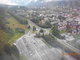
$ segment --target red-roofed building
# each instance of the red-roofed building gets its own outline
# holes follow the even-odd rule
[[[74,34],[80,34],[80,24],[79,26],[78,21],[69,21],[71,22],[67,21],[67,27],[66,25],[67,29],[67,32]]]

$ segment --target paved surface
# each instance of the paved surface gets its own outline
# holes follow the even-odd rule
[[[25,35],[23,38],[16,41],[16,44],[21,54],[24,54],[27,60],[59,60],[61,57],[60,53],[56,50],[53,48],[46,47],[48,46],[43,42],[42,43],[41,39],[35,38],[34,37]],[[57,59],[57,57],[58,57],[58,58]]]
[[[51,48],[45,44],[42,40],[43,39],[35,38],[34,39],[34,34],[28,34],[30,33],[26,34],[16,41],[15,44],[19,50],[20,54],[23,54],[25,56],[25,60],[62,60],[63,58],[63,56],[61,55],[63,52],[61,49],[57,48],[55,48],[51,47]],[[70,56],[64,56],[64,60],[76,60]]]
[[[30,32],[28,34],[26,34],[16,41],[17,41],[14,43],[17,47],[19,49],[20,54],[23,54],[25,56],[25,60],[76,60],[76,59],[74,59],[73,57],[67,55],[67,56],[62,56],[61,54],[66,52],[64,52],[63,47],[62,45],[58,45],[58,43],[55,42],[56,44],[52,44],[52,45],[55,45],[54,46],[50,48],[48,45],[46,45],[42,40],[42,39],[39,38],[34,38],[34,34],[31,33],[33,27],[32,26],[35,26],[36,28],[39,29],[39,30],[43,28],[41,28],[40,27],[36,25],[34,23],[29,20],[28,20],[28,22],[31,28]],[[48,33],[49,29],[44,29]],[[51,43],[51,42],[50,42]],[[55,47],[54,47],[55,46]]]
[[[35,26],[37,31],[41,31],[39,30],[43,29],[45,34],[49,34],[49,33],[51,29],[49,28],[44,29],[46,28],[42,28],[37,25],[30,20],[28,20],[28,24],[30,25],[31,29],[32,30],[33,30],[33,26]]]

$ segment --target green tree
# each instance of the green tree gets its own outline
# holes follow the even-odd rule
[[[40,33],[42,33],[43,35],[44,36],[44,30],[42,29],[41,28]]]
[[[60,38],[61,37],[60,32],[56,26],[52,27],[51,31],[53,35],[57,37],[58,38]]]
[[[34,25],[33,27],[33,31],[36,31],[36,27]]]
[[[66,20],[66,18],[60,15],[59,17],[58,15],[58,19],[61,21]]]

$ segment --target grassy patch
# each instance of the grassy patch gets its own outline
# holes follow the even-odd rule
[[[11,46],[15,40],[16,40],[24,34],[22,33],[14,33],[14,36],[10,38],[10,40],[8,42]]]
[[[66,30],[61,30],[60,32],[61,34],[66,32],[64,31]]]
[[[25,60],[25,57],[22,53],[20,56],[20,60]]]
[[[80,39],[80,35],[78,34],[79,35],[74,35],[73,34],[74,38]]]
[[[24,33],[17,32],[16,29],[17,28],[23,29],[24,31],[28,32],[30,30],[26,27],[27,26],[20,23],[13,17],[10,17],[6,19],[8,23],[7,22],[7,26],[13,30],[13,36],[10,36],[10,38],[8,42],[11,46],[12,45],[14,41],[21,37]]]
[[[6,25],[13,29],[18,28],[26,29],[26,25],[23,25],[18,22],[15,18],[11,17],[7,19],[7,22],[10,23]]]

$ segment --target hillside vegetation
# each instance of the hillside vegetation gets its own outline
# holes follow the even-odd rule
[[[28,33],[27,25],[25,24],[21,24],[18,20],[14,19],[16,18],[8,14],[5,8],[4,7],[0,7],[0,54],[3,54],[5,50],[5,46],[10,47],[12,46],[15,41],[16,40],[22,36],[25,32],[26,30]]]

